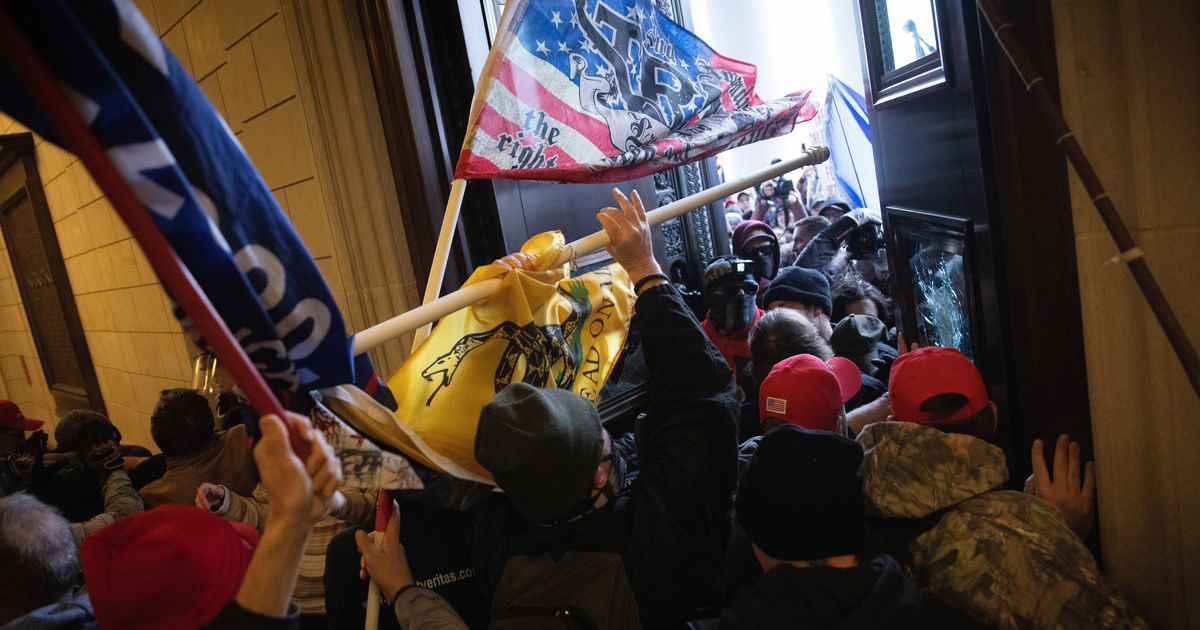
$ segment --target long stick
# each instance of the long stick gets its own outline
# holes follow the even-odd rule
[[[422,304],[430,304],[439,298],[454,234],[458,223],[466,181],[462,179],[455,179],[452,184],[430,270]],[[412,346],[413,351],[427,338],[431,327],[429,323],[415,330]]]
[[[63,87],[54,77],[7,12],[0,6],[0,53],[45,114],[47,119],[72,152],[79,157],[129,229],[158,276],[220,361],[228,368],[254,408],[259,415],[274,414],[287,421],[284,409],[250,361],[228,328],[160,232],[146,208],[116,167],[102,145],[73,106]],[[306,454],[307,448],[301,448],[289,423],[293,449],[299,454]]]
[[[1012,31],[1012,24],[1004,20],[993,0],[976,0],[978,6],[1000,46],[1033,99],[1044,120],[1056,136],[1058,145],[1071,163],[1120,251],[1120,259],[1125,262],[1178,357],[1197,396],[1200,397],[1200,359],[1144,259],[1144,253],[1131,236],[1099,178],[1045,85],[1045,81]]]
[[[489,280],[462,288],[439,299],[369,328],[355,335],[354,354],[361,353],[403,334],[491,296],[499,284],[499,280]],[[751,174],[675,201],[647,213],[647,220],[653,226],[787,172],[826,161],[830,154],[828,147],[816,144],[799,157],[775,164]],[[602,230],[568,244],[554,266],[561,265],[609,245],[607,234]]]

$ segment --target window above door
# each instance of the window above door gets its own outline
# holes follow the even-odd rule
[[[873,105],[878,108],[948,86],[948,78],[939,17],[937,0],[859,0],[859,15],[865,47],[870,95]]]

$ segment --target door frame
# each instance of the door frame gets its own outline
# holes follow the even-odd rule
[[[25,175],[24,189],[0,200],[0,229],[10,250],[9,258],[14,274],[14,281],[21,299],[45,381],[58,409],[73,409],[86,406],[100,413],[107,412],[80,318],[37,166],[34,140],[31,133],[0,135],[0,173],[12,168],[22,168]],[[83,380],[83,389],[57,382],[48,363],[44,358],[48,342],[37,326],[37,314],[32,311],[17,259],[12,255],[13,243],[5,216],[22,199],[29,200],[59,305],[62,310],[69,336],[69,342]]]

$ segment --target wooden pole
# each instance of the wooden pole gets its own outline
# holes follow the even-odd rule
[[[455,179],[452,184],[441,227],[423,298],[422,304],[427,305],[439,299],[455,230],[457,227],[466,183],[465,179]],[[415,351],[428,336],[431,327],[428,323],[415,330],[410,352]]]
[[[354,354],[364,352],[389,340],[491,296],[499,284],[499,280],[493,279],[464,287],[441,298],[355,334]],[[675,201],[647,213],[648,223],[655,225],[742,190],[804,166],[820,164],[830,157],[828,146],[816,144],[800,156],[771,166],[751,174]],[[609,242],[607,234],[601,230],[568,244],[554,266],[565,264],[579,257],[607,246]]]
[[[993,0],[976,0],[977,5],[993,33],[999,46],[1008,58],[1032,98],[1044,120],[1057,138],[1056,142],[1071,163],[1120,252],[1119,259],[1125,262],[1178,357],[1197,396],[1200,397],[1200,359],[1144,259],[1144,253],[1134,240],[1117,211],[1110,197],[1056,104],[1046,86],[1044,78],[1034,65],[1013,31],[1012,24],[1006,21]]]

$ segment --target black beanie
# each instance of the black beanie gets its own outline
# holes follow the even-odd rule
[[[832,316],[832,301],[829,281],[821,272],[811,269],[794,266],[782,268],[771,282],[763,298],[763,304],[769,306],[773,301],[780,300],[798,302],[807,306],[821,307],[827,316]]]
[[[769,556],[785,561],[822,559],[859,552],[865,534],[862,486],[858,469],[863,459],[862,449],[854,441],[827,431],[812,431],[793,425],[783,425],[766,433],[742,477],[736,501],[737,518],[750,540]]]
[[[603,446],[602,427],[596,406],[578,394],[557,388],[539,388],[519,381],[507,386],[481,410],[475,442],[476,460],[491,473],[498,486],[507,494],[522,517],[533,523],[548,522],[564,516],[574,508],[582,505],[590,495],[595,472],[601,461]]]

